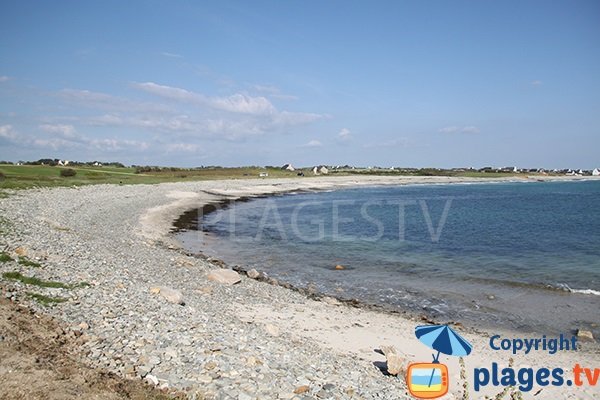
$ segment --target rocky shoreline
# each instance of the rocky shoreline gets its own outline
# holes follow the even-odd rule
[[[4,277],[0,282],[6,290],[5,297],[26,304],[63,322],[81,342],[81,358],[87,365],[107,370],[132,379],[142,379],[159,388],[183,391],[191,398],[240,399],[342,398],[389,399],[409,398],[403,379],[385,373],[382,356],[372,351],[382,345],[409,346],[402,351],[403,358],[430,357],[426,348],[415,350],[411,332],[417,323],[401,316],[354,308],[332,300],[316,301],[301,293],[243,276],[234,285],[209,279],[208,275],[220,267],[211,261],[185,254],[168,233],[174,220],[185,211],[221,199],[286,192],[290,190],[335,188],[362,185],[448,182],[450,178],[417,178],[346,177],[342,178],[271,180],[223,181],[124,186],[108,185],[34,190],[15,192],[0,203],[6,232],[0,237],[0,245],[13,260],[0,263],[0,272],[38,278],[44,282],[61,282],[63,287],[37,287]],[[35,294],[64,301],[48,308],[35,301]],[[485,339],[469,332],[471,340],[484,344]],[[19,255],[40,266],[18,263]],[[448,398],[461,398],[457,387]],[[459,369],[452,370],[458,382]],[[480,181],[455,178],[459,181]]]

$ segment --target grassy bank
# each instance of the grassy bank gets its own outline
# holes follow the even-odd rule
[[[256,167],[225,168],[181,169],[165,169],[140,173],[134,168],[101,167],[83,166],[64,167],[43,165],[12,165],[0,164],[0,189],[20,189],[36,187],[76,186],[92,184],[153,184],[165,182],[172,182],[202,180],[229,179],[243,179],[258,178],[260,173],[266,171],[270,177],[297,177],[297,173],[274,168],[265,169]],[[61,176],[61,170],[71,169],[76,172],[75,176]]]
[[[295,171],[289,171],[274,167],[237,167],[233,168],[217,167],[190,169],[168,168],[156,168],[138,169],[131,167],[76,166],[22,165],[14,165],[0,164],[0,198],[6,195],[1,189],[22,189],[36,187],[76,186],[95,184],[155,184],[165,182],[173,182],[207,180],[248,179],[259,179],[261,173],[267,172],[269,178],[303,178],[297,174],[302,171],[305,176],[313,176],[312,171],[308,168]],[[343,169],[330,171],[330,175],[342,176],[347,175],[411,176],[453,176],[494,178],[524,175],[522,174],[434,169],[409,169],[405,170],[365,169]],[[75,171],[75,176],[63,176],[66,169]]]

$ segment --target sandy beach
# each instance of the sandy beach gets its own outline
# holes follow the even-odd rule
[[[173,221],[185,211],[225,199],[282,193],[297,190],[320,190],[362,186],[383,185],[484,182],[482,178],[349,176],[294,179],[237,180],[121,186],[110,185],[18,191],[0,202],[0,212],[11,228],[0,240],[0,244],[16,259],[19,253],[42,265],[37,269],[13,262],[0,263],[1,273],[18,271],[41,279],[65,282],[70,288],[42,288],[39,293],[68,299],[63,303],[46,309],[25,295],[32,288],[13,280],[0,281],[9,298],[51,316],[81,337],[78,356],[86,365],[107,370],[131,379],[143,379],[160,388],[183,391],[191,398],[238,399],[314,398],[409,399],[404,377],[384,374],[386,357],[375,350],[394,345],[404,364],[431,361],[431,351],[414,337],[415,326],[428,323],[416,315],[386,312],[343,304],[332,298],[313,297],[240,274],[240,282],[230,286],[206,278],[221,265],[185,252],[170,233]],[[501,367],[526,368],[563,368],[567,377],[576,363],[597,369],[600,353],[596,342],[580,340],[578,351],[533,351],[527,354],[490,349],[490,336],[499,335],[503,338],[541,338],[544,333],[526,334],[499,330],[491,332],[458,324],[454,328],[473,344],[473,353],[464,359],[466,378],[461,379],[458,357],[440,358],[449,367],[450,391],[443,399],[482,398],[499,394],[504,388],[488,385],[475,392],[472,384],[475,369],[498,363]],[[600,396],[600,386],[550,386],[523,393],[523,399],[592,399]],[[572,177],[534,177],[525,180],[572,179]],[[173,303],[167,296],[171,290],[182,296]]]

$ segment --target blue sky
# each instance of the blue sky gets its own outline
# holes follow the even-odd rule
[[[453,167],[457,166],[600,167],[600,1],[59,1],[18,1],[0,2],[0,159],[27,160],[45,157],[183,166],[222,165],[338,164]]]

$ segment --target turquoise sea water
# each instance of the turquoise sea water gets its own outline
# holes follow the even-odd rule
[[[424,314],[441,320],[458,320],[482,325],[557,332],[585,326],[596,331],[600,317],[600,181],[572,182],[423,185],[364,188],[314,193],[293,194],[238,203],[202,217],[200,229],[205,233],[183,232],[178,235],[188,247],[219,257],[228,263],[267,272],[271,276],[298,286],[314,285],[320,291],[336,296]],[[345,270],[335,270],[336,265],[343,265]]]

